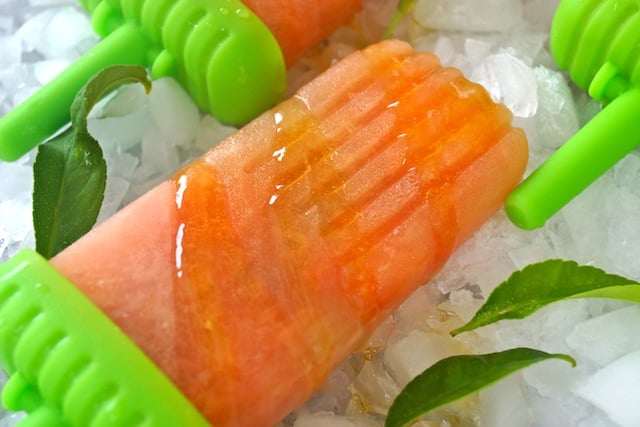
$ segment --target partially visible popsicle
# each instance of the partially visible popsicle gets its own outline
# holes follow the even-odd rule
[[[321,386],[332,369],[365,341],[376,326],[413,291],[433,277],[456,248],[499,208],[524,172],[528,150],[524,132],[511,126],[512,115],[504,106],[493,103],[485,90],[452,68],[443,68],[432,54],[416,53],[404,42],[388,40],[354,53],[302,88],[295,96],[265,113],[186,168],[139,199],[55,257],[51,263],[109,316],[166,374],[214,426],[269,426],[277,423]]]
[[[305,52],[325,39],[340,26],[345,24],[356,15],[362,6],[363,0],[272,0],[268,1],[260,0],[243,0],[243,3],[253,11],[271,31],[278,42],[288,67],[294,64]]]

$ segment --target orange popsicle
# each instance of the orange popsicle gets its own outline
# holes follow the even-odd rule
[[[283,53],[287,66],[291,66],[309,49],[322,41],[340,26],[346,24],[362,8],[362,0],[318,0],[314,1],[304,0],[274,0],[270,1],[258,0],[242,0],[244,4],[252,10],[266,25],[270,29],[277,41]]]
[[[302,88],[295,96],[268,111],[177,174],[174,180],[162,183],[54,258],[52,262],[138,344],[215,426],[273,426],[317,390],[334,367],[366,340],[375,327],[416,288],[428,281],[441,267],[453,251],[497,209],[524,172],[528,152],[524,132],[511,126],[511,114],[504,106],[493,103],[484,88],[465,79],[457,69],[441,67],[434,55],[413,52],[407,43],[387,40],[351,55]]]

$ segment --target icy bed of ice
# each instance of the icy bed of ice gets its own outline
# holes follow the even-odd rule
[[[472,315],[492,288],[515,270],[533,262],[551,258],[572,259],[639,280],[640,158],[635,151],[553,218],[543,229],[528,233],[515,228],[500,211],[452,259],[432,283],[418,290],[373,336],[366,350],[354,356],[332,374],[324,390],[282,423],[299,427],[336,427],[379,426],[393,397],[408,380],[438,359],[452,354],[490,351],[522,346],[574,355],[579,365],[572,369],[562,362],[550,361],[526,369],[469,398],[436,412],[419,426],[548,427],[640,427],[640,342],[633,330],[640,321],[640,307],[606,300],[575,300],[550,306],[525,321],[505,322],[451,339],[447,333]],[[557,71],[548,52],[547,35],[557,0],[418,0],[413,18],[399,32],[418,49],[433,50],[445,63],[461,68],[467,76],[485,85],[492,95],[515,111],[516,123],[525,129],[531,142],[531,171],[600,108],[569,83],[566,75]],[[200,114],[185,93],[170,80],[157,81],[149,98],[137,87],[129,88],[110,101],[91,121],[91,129],[103,144],[109,168],[107,196],[100,219],[105,218],[234,130]],[[0,0],[0,115],[8,111],[96,42],[87,17],[72,0]],[[33,234],[30,222],[31,154],[17,163],[0,163],[0,260],[5,260],[22,247],[33,247]],[[316,73],[316,68],[351,51],[352,30],[341,29],[323,52],[316,52],[292,73],[292,87]],[[373,33],[396,6],[392,0],[367,0],[361,30]],[[2,416],[0,426],[14,426],[19,416]]]

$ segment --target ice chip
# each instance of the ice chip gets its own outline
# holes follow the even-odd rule
[[[34,74],[39,84],[44,85],[48,83],[52,80],[69,66],[70,62],[66,60],[45,60],[34,64]]]
[[[149,105],[149,100],[143,86],[139,84],[130,84],[122,87],[113,95],[98,103],[91,112],[88,119],[88,128],[91,134],[100,142],[104,149],[111,147],[118,147],[123,151],[128,150],[139,144],[152,123]]]
[[[524,0],[524,16],[527,22],[533,25],[537,29],[547,32],[550,30],[550,24],[557,8],[559,0]]]
[[[164,139],[176,146],[184,145],[194,140],[196,136],[200,122],[200,114],[198,108],[189,96],[176,81],[170,78],[163,78],[154,82],[152,90],[149,96],[149,102],[152,116]]]
[[[150,125],[142,139],[141,148],[142,152],[141,163],[149,167],[157,174],[166,175],[176,171],[179,166],[178,153],[176,148],[173,143],[173,138],[169,135],[165,134],[161,128],[154,123],[151,127]]]
[[[353,421],[343,416],[339,416],[329,412],[321,412],[313,414],[303,413],[298,415],[292,427],[364,427],[368,425],[360,422]]]
[[[599,370],[584,383],[575,388],[575,393],[602,410],[615,422],[621,427],[635,427],[640,426],[640,388],[640,350],[624,356]]]
[[[57,8],[49,8],[28,19],[18,30],[16,34],[24,43],[28,51],[36,51],[46,59],[77,59],[86,49],[82,42],[86,40],[98,41],[91,27],[89,16],[81,11],[77,7],[67,6]]]
[[[29,3],[33,6],[42,6],[63,5],[71,5],[76,3],[75,0],[29,0]]]
[[[637,338],[637,326],[640,322],[640,306],[630,306],[610,312],[600,316],[578,323],[572,333],[567,336],[567,342],[572,349],[583,357],[588,359],[602,366],[607,364],[624,355],[640,349],[640,342]]]
[[[497,382],[486,389],[482,390],[479,395],[480,409],[480,425],[484,426],[499,427],[528,427],[531,425],[532,415],[527,402],[523,389],[524,385],[520,374],[514,374]]]
[[[125,179],[116,176],[108,177],[106,188],[105,187],[104,199],[96,223],[99,224],[112,215],[122,206],[124,198],[131,184]]]
[[[22,51],[22,45],[20,39],[14,36],[4,36],[0,38],[0,69],[5,69],[21,61]]]
[[[195,146],[204,152],[209,149],[218,142],[231,135],[238,130],[231,126],[224,125],[210,115],[205,115],[201,121],[196,134],[195,142]]]
[[[0,243],[0,262],[4,261],[15,254],[20,248],[27,247],[32,247],[33,235],[33,226],[31,220],[31,204],[30,200],[25,200],[21,199],[9,199],[0,201],[0,228],[5,230],[0,232],[0,239],[3,239]]]
[[[384,363],[400,386],[404,386],[416,376],[439,360],[457,353],[457,347],[453,339],[444,337],[436,334],[419,331],[412,331],[410,334],[393,342],[389,343],[384,355]]]
[[[536,113],[538,106],[537,81],[533,70],[521,60],[508,52],[499,52],[485,57],[471,73],[470,78],[484,86],[490,93],[494,101],[503,103],[518,117],[531,117]]]
[[[468,0],[418,0],[415,5],[414,14],[417,21],[426,28],[444,30],[473,31],[489,31],[504,30],[518,25],[522,20],[523,9],[521,2],[509,0],[492,0],[488,1]]]
[[[605,250],[608,256],[612,257],[612,266],[611,270],[628,277],[640,278],[640,265],[637,261],[638,247],[637,243],[640,239],[640,229],[634,219],[640,218],[640,196],[625,188],[620,188],[608,195],[605,205],[607,216],[611,218],[607,232],[607,238]],[[614,183],[613,177],[608,182]]]
[[[535,121],[539,140],[542,145],[551,148],[558,148],[579,130],[579,119],[578,114],[571,90],[562,74],[542,66],[536,66],[533,71],[537,80],[539,106]]]
[[[21,198],[27,203],[29,203],[29,199],[28,194],[30,194],[32,190],[32,185],[31,181],[33,173],[30,165],[26,165],[17,163],[10,163],[0,162],[0,192],[0,200],[18,199]]]

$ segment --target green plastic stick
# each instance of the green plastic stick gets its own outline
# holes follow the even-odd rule
[[[136,345],[75,287],[34,251],[25,250],[0,266],[0,363],[11,376],[2,393],[2,403],[8,410],[28,412],[27,418],[20,422],[20,426],[61,427],[103,427],[126,426],[162,427],[171,426],[205,427],[210,425],[157,367],[140,351]]]
[[[95,74],[107,66],[119,64],[150,66],[152,78],[174,77],[189,93],[201,109],[232,125],[244,124],[279,101],[286,90],[286,68],[280,47],[269,29],[239,0],[80,0],[82,6],[91,13],[94,30],[104,39],[63,73],[25,102],[0,119],[0,160],[11,161],[16,160],[67,124],[69,120],[69,107],[76,93]]]
[[[524,229],[533,229],[543,226],[548,219],[640,144],[640,0],[563,0],[558,7],[552,26],[550,40],[552,53],[559,66],[569,72],[573,81],[592,96],[606,105],[604,109],[559,149],[510,194],[505,203],[506,212],[514,224]]]

